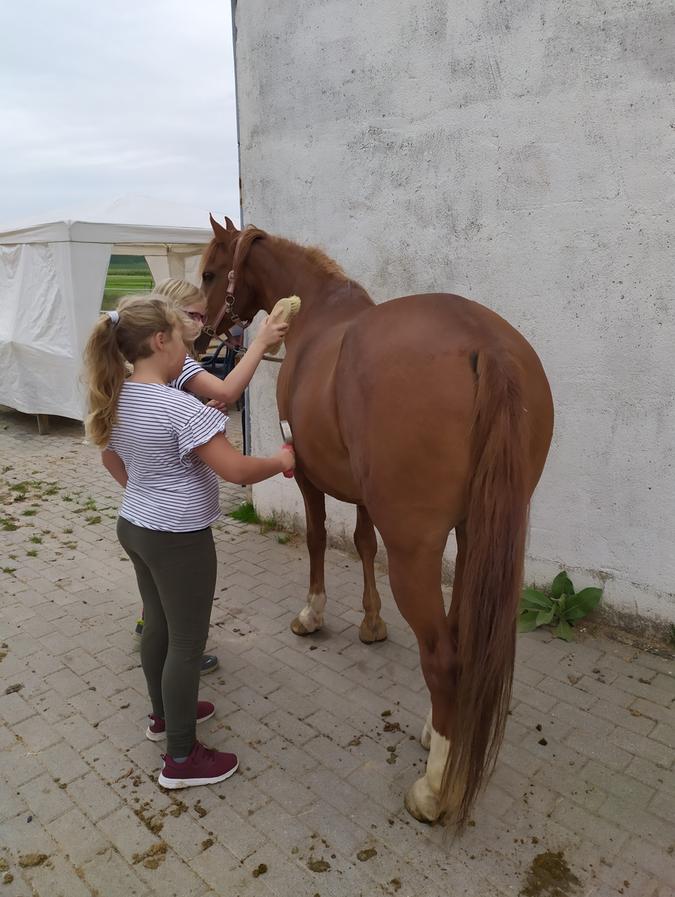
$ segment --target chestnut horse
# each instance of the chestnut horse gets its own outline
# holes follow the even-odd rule
[[[305,502],[310,569],[308,602],[291,625],[296,634],[305,635],[321,628],[324,610],[325,494],[357,506],[355,540],[364,571],[362,641],[373,642],[387,638],[373,570],[377,528],[387,549],[390,586],[399,610],[415,633],[432,708],[421,738],[430,751],[425,775],[414,783],[406,795],[406,807],[419,820],[434,821],[444,816],[465,823],[478,791],[494,763],[503,736],[513,676],[517,610],[522,579],[529,501],[544,466],[552,435],[553,411],[550,389],[541,362],[525,338],[497,314],[475,302],[450,294],[409,295],[376,305],[365,291],[319,250],[301,246],[251,227],[238,231],[228,218],[224,227],[211,219],[214,236],[202,258],[202,287],[207,297],[210,332],[222,333],[233,322],[248,323],[261,308],[269,312],[280,297],[297,293],[303,302],[286,338],[286,355],[278,376],[277,399],[280,417],[291,422],[297,459],[296,478]],[[455,529],[457,553],[451,604],[446,614],[441,587],[442,556],[451,529]]]

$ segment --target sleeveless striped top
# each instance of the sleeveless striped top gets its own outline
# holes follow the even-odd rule
[[[134,524],[149,529],[176,532],[194,531],[207,527],[219,517],[218,476],[193,453],[194,448],[207,443],[214,435],[225,431],[228,418],[217,409],[204,405],[196,398],[168,385],[139,383],[127,380],[122,387],[117,406],[116,422],[108,446],[122,458],[129,477],[119,515]]]

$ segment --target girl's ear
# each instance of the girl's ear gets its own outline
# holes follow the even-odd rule
[[[168,334],[159,330],[151,336],[149,340],[149,346],[152,352],[161,351],[166,346],[168,339]]]

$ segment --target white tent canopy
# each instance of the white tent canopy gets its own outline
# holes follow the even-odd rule
[[[100,310],[111,254],[144,255],[155,282],[169,276],[195,280],[201,250],[211,237],[207,211],[140,197],[126,197],[100,210],[18,227],[0,229],[0,404],[31,414],[52,414],[82,420],[85,412],[81,373],[83,347]]]

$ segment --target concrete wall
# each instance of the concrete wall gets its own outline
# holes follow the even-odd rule
[[[292,4],[247,0],[236,8],[236,57],[244,220],[296,240],[320,244],[379,301],[409,292],[458,291],[495,309],[523,331],[541,355],[552,384],[557,412],[556,440],[533,506],[527,577],[546,582],[564,565],[580,585],[605,580],[607,601],[620,610],[675,621],[675,364],[675,297],[673,272],[675,8],[671,0],[538,0],[389,0],[373,4],[348,0],[297,0]],[[258,374],[252,389],[254,452],[269,451],[278,441],[271,364]],[[260,510],[301,510],[293,485],[278,478],[254,489]],[[333,531],[352,530],[353,509],[330,505]]]

